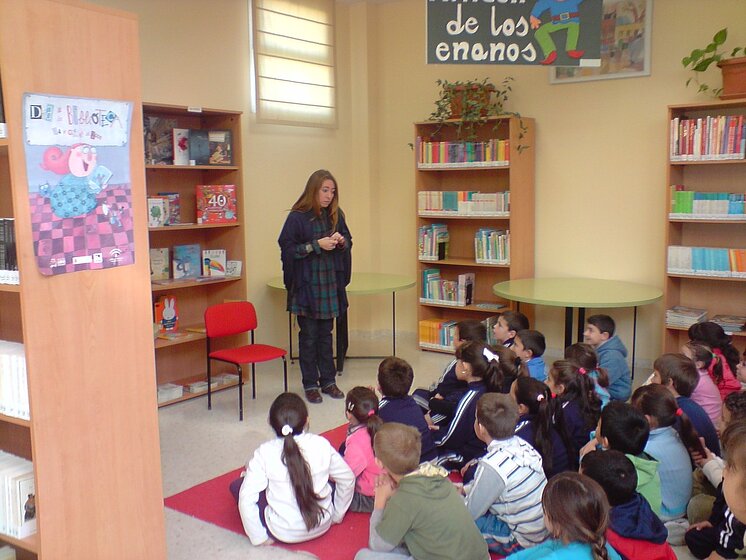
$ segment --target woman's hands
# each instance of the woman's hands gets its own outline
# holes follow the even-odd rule
[[[334,232],[331,236],[321,238],[317,241],[319,245],[323,250],[330,251],[336,249],[337,247],[341,248],[345,246],[346,241],[343,235],[338,232]]]

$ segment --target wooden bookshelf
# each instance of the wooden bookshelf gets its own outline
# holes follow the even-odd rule
[[[746,160],[742,159],[699,161],[671,161],[669,156],[667,168],[666,196],[669,203],[665,208],[666,238],[666,247],[675,246],[708,247],[734,249],[746,249],[746,232],[743,226],[746,221],[743,216],[729,218],[671,215],[670,190],[672,185],[683,185],[687,191],[708,192],[744,192],[743,186],[746,181]],[[746,301],[743,282],[746,278],[675,272],[669,272],[667,258],[664,271],[664,308],[669,309],[677,305],[708,310],[708,319],[719,314],[746,315]],[[746,100],[718,101],[688,105],[675,105],[667,107],[669,124],[675,118],[701,118],[718,115],[746,115]],[[664,319],[663,352],[677,352],[688,339],[687,328],[666,325]],[[740,343],[746,333],[733,333]],[[671,129],[669,128],[669,145],[671,141]]]
[[[449,236],[449,257],[439,261],[417,260],[419,298],[423,295],[422,271],[429,268],[439,268],[443,279],[456,280],[459,274],[468,272],[475,273],[474,303],[465,307],[427,301],[418,302],[418,321],[429,319],[455,320],[472,319],[482,320],[512,307],[510,302],[497,300],[492,291],[493,284],[506,280],[532,277],[534,273],[534,156],[535,149],[534,122],[531,118],[504,117],[487,119],[484,124],[476,128],[477,142],[496,138],[509,141],[508,161],[486,163],[420,164],[415,149],[415,174],[416,208],[421,191],[478,191],[483,193],[510,192],[510,212],[495,212],[488,215],[474,215],[425,210],[417,210],[417,228],[435,223],[447,224]],[[510,230],[510,264],[478,263],[475,258],[474,237],[478,230],[487,227]],[[459,141],[455,127],[427,121],[414,124],[414,136],[425,141]],[[421,342],[420,349],[441,352],[453,352],[449,347]],[[477,306],[479,302],[504,305],[500,311]],[[531,306],[522,306],[521,311],[531,314]]]
[[[104,558],[112,560],[139,558],[166,560],[166,550],[156,396],[153,385],[152,322],[147,253],[147,218],[145,204],[130,204],[136,262],[119,267],[45,275],[40,272],[34,255],[27,156],[36,157],[24,139],[24,94],[32,92],[79,98],[129,101],[132,105],[128,145],[130,193],[133,201],[145,199],[140,83],[139,24],[135,15],[74,0],[16,0],[0,3],[0,65],[8,138],[0,140],[0,215],[14,217],[21,283],[17,286],[0,285],[0,338],[24,344],[31,420],[0,416],[0,449],[33,460],[38,532],[23,540],[0,534],[0,544],[14,547],[18,559]],[[81,52],[87,68],[96,68],[94,72],[80,72]]]
[[[149,228],[149,243],[151,248],[169,248],[181,244],[199,244],[202,249],[226,249],[228,260],[241,260],[246,271],[244,228],[241,219],[244,204],[242,182],[241,145],[241,113],[236,111],[200,108],[198,112],[184,106],[144,103],[143,116],[171,119],[177,128],[212,130],[227,130],[231,132],[233,165],[198,165],[192,166],[153,164],[145,164],[145,171],[148,197],[165,192],[177,192],[180,196],[180,224]],[[155,281],[151,283],[153,305],[161,296],[173,294],[176,299],[180,325],[203,325],[204,310],[210,305],[228,300],[245,300],[247,296],[246,279],[242,277],[221,277],[206,279],[176,279],[163,283]],[[171,340],[155,339],[155,350],[157,384],[170,383],[183,385],[206,378],[205,333],[189,333],[185,336]],[[228,223],[196,224],[196,185],[231,184],[236,185],[238,221]],[[207,393],[185,393],[182,398],[158,404],[163,406],[201,396]],[[235,372],[228,366],[222,367],[215,363],[213,375],[223,372]],[[245,339],[238,337],[231,342],[235,344]]]

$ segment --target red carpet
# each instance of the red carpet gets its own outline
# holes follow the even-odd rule
[[[242,467],[164,499],[164,503],[167,507],[242,535],[245,534],[243,528],[235,501],[229,491],[229,484],[241,475]],[[358,550],[366,546],[368,540],[369,514],[347,512],[342,524],[336,524],[323,536],[311,541],[292,545],[284,544],[276,545],[291,550],[306,551],[326,560],[351,560]],[[347,424],[321,434],[327,438],[336,449],[345,439]]]

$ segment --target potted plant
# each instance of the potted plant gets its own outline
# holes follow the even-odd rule
[[[727,58],[723,50],[723,46],[727,38],[727,28],[723,28],[714,35],[712,41],[703,48],[694,49],[690,54],[682,59],[682,64],[685,68],[694,72],[694,76],[690,77],[686,83],[687,87],[693,80],[698,85],[698,93],[706,93],[726,99],[746,97],[746,47],[737,47],[733,48]],[[723,85],[719,88],[713,88],[699,79],[714,62],[720,68],[723,78]]]
[[[510,114],[503,109],[512,89],[513,77],[505,77],[500,84],[500,88],[496,86],[486,78],[482,80],[452,81],[439,79],[435,82],[440,88],[439,96],[435,103],[436,108],[430,115],[429,120],[437,121],[442,125],[447,124],[457,126],[459,138],[471,139],[475,137],[475,125],[486,122],[488,117]]]

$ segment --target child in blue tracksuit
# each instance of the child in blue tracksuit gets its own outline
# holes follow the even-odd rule
[[[507,560],[593,560],[600,556],[599,552],[604,548],[609,560],[621,560],[619,554],[607,543],[605,535],[609,511],[609,504],[604,491],[599,484],[587,476],[573,472],[563,472],[554,477],[547,483],[542,500],[545,522],[551,538],[536,546],[508,555]]]
[[[631,392],[631,376],[630,369],[627,363],[627,349],[618,337],[614,335],[615,329],[615,323],[609,315],[594,315],[588,318],[584,334],[584,342],[593,346],[598,354],[599,366],[607,371],[609,380],[608,390],[612,400],[620,400],[625,401],[629,399]]]
[[[525,364],[531,377],[543,382],[546,380],[546,367],[543,357],[546,347],[546,343],[544,335],[536,330],[524,329],[517,332],[515,336],[513,349]]]

